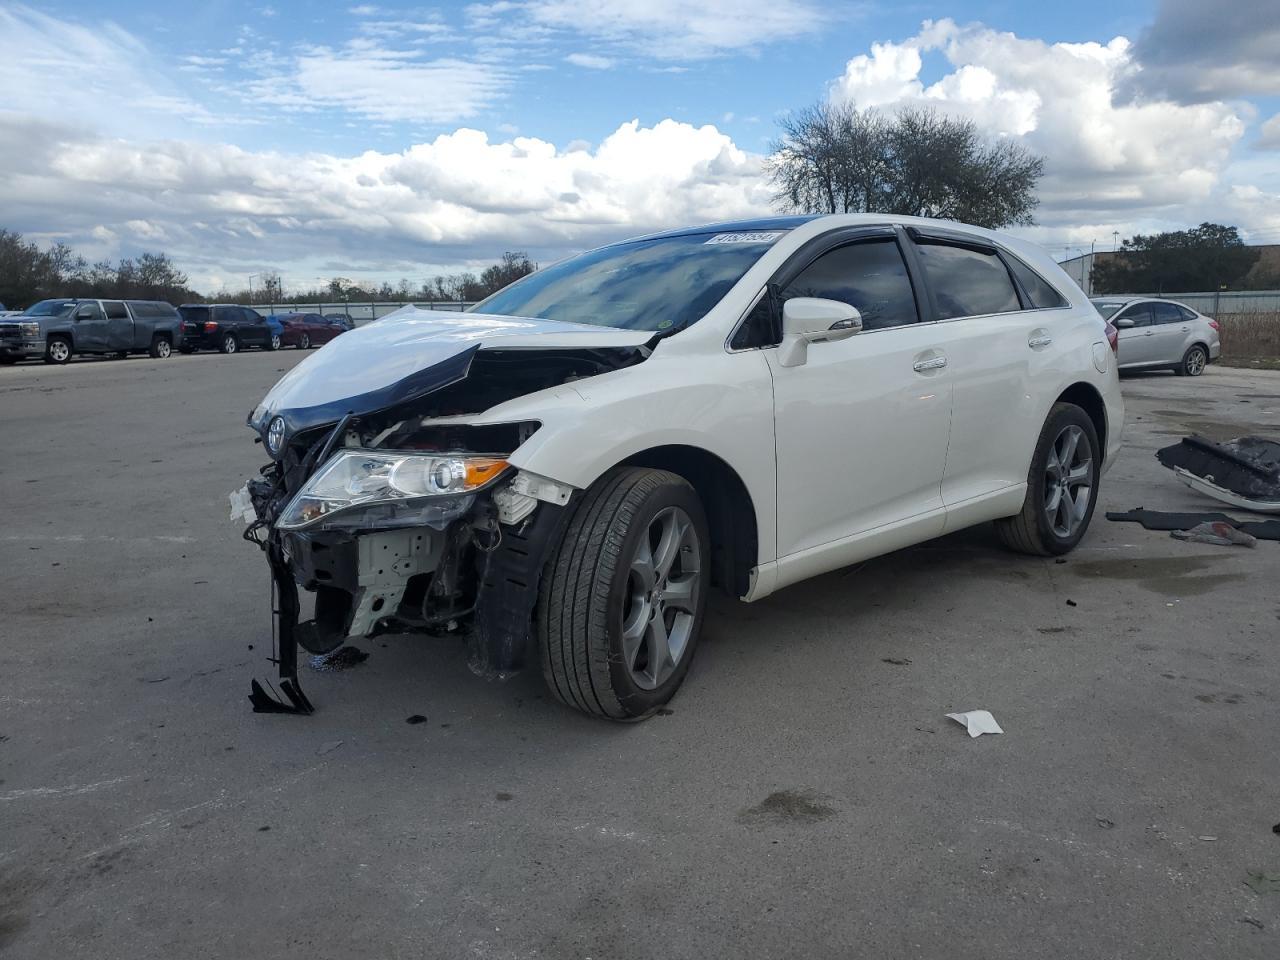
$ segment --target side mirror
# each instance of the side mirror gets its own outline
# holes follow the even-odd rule
[[[1121,318],[1113,322],[1118,329],[1126,329],[1133,328],[1135,324],[1134,320],[1130,318]]]
[[[90,305],[80,306],[76,312],[75,317],[76,320],[83,320],[93,318],[95,314],[94,308]]]
[[[787,300],[783,307],[783,336],[778,360],[782,366],[799,366],[807,362],[807,349],[809,344],[844,339],[861,332],[863,324],[860,312],[852,305],[839,301],[821,298],[798,297]]]

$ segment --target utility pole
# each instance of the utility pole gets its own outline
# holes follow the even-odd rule
[[[255,277],[259,276],[259,274],[251,274],[248,276],[249,286],[249,298],[250,304],[254,303],[253,285],[253,281]]]
[[[1113,253],[1118,250],[1118,230],[1113,230]]]

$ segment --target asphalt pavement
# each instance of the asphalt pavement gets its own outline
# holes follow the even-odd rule
[[[1212,368],[1199,380],[1161,374],[1126,380],[1125,451],[1106,478],[1090,535],[1064,563],[1011,555],[981,527],[794,586],[755,605],[716,601],[691,675],[668,713],[636,726],[596,722],[551,702],[536,671],[502,683],[472,676],[461,640],[392,636],[360,643],[370,659],[342,672],[303,671],[303,685],[319,710],[311,717],[253,715],[246,698],[251,676],[270,675],[267,566],[229,518],[227,496],[264,460],[243,418],[299,352],[0,367],[0,953],[17,958],[674,958],[739,957],[1016,958],[1275,957],[1280,954],[1280,605],[1280,542],[1244,549],[1190,544],[1101,517],[1105,509],[1220,509],[1174,481],[1152,452],[1190,431],[1217,437],[1280,433],[1280,373]],[[972,740],[945,713],[988,708],[1005,732]]]

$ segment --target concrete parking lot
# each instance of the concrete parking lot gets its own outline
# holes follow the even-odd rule
[[[822,577],[752,605],[716,602],[691,676],[667,715],[626,727],[595,722],[548,701],[536,671],[501,684],[472,677],[461,641],[393,636],[366,642],[368,662],[338,674],[304,670],[303,685],[319,709],[311,718],[252,715],[245,695],[270,646],[266,563],[227,518],[227,497],[263,460],[243,417],[299,352],[81,362],[0,369],[0,570],[0,953],[17,958],[390,957],[1273,957],[1280,951],[1280,896],[1246,886],[1250,873],[1280,873],[1280,650],[1280,542],[1250,550],[1189,544],[1101,517],[1105,509],[1218,509],[1175,482],[1151,454],[1189,431],[1216,437],[1280,432],[1280,373],[1211,368],[1199,381],[1159,374],[1126,380],[1126,450],[1105,480],[1092,532],[1066,563],[1008,555],[984,527]],[[972,740],[944,713],[989,708],[1006,733]]]

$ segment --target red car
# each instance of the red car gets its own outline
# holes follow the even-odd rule
[[[329,317],[314,313],[296,313],[275,316],[283,328],[281,339],[282,345],[293,346],[302,349],[308,349],[312,346],[326,343],[346,331],[346,327],[339,316]]]

